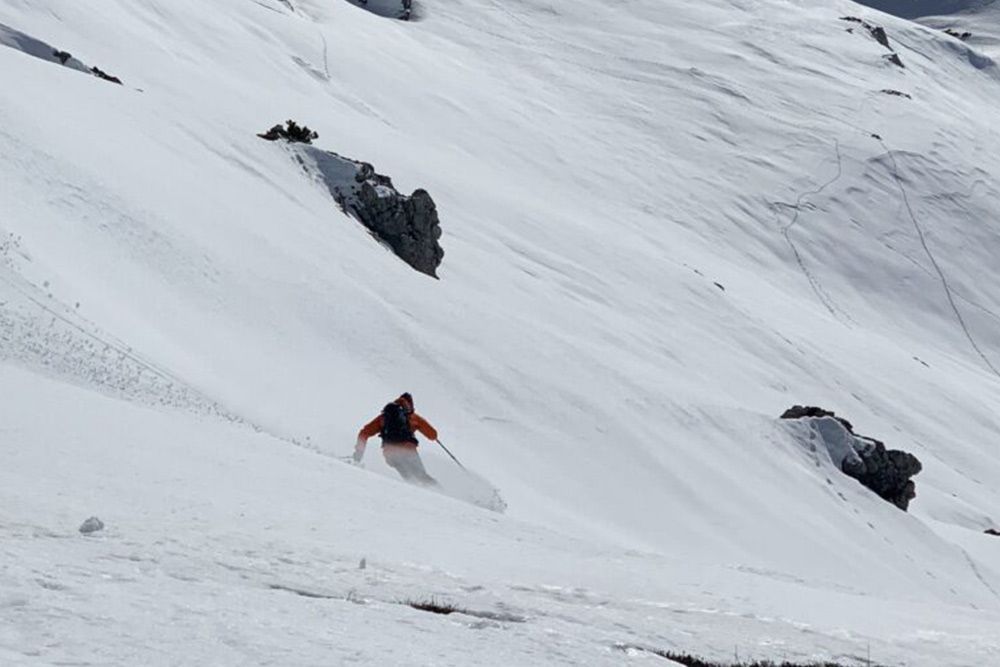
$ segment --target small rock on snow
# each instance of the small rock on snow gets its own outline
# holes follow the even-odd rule
[[[95,516],[91,516],[82,523],[79,528],[79,532],[86,535],[103,530],[105,526],[101,520]]]

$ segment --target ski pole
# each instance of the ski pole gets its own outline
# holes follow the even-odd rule
[[[464,470],[466,470],[465,466],[461,464],[461,463],[445,446],[440,440],[435,440],[441,447],[458,466]]]

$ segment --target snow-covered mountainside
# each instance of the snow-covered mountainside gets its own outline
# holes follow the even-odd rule
[[[997,12],[989,5],[885,6],[902,19],[850,2],[711,0],[695,3],[517,0],[418,0],[409,21],[344,0],[0,0],[0,634],[0,664],[514,664],[668,664],[641,647],[731,658],[818,660],[908,665],[1000,665],[1000,539],[983,533],[1000,526],[1000,82]],[[334,201],[329,184],[288,145],[255,136],[287,118],[318,130],[317,148],[371,164],[403,193],[425,188],[437,206],[445,255],[435,279],[410,269]],[[465,466],[499,489],[508,507],[503,515],[392,479],[372,443],[364,471],[343,464],[359,427],[404,390]],[[864,433],[921,459],[915,498],[904,513],[843,475],[806,425],[776,418],[797,402],[836,410]],[[447,455],[427,443],[420,450],[432,474],[455,475]],[[404,604],[435,599],[473,613],[432,616]],[[76,528],[92,514],[107,527],[85,537]],[[939,30],[952,25],[974,33],[964,40]]]

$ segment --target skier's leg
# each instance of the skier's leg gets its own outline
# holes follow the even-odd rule
[[[436,480],[428,474],[415,447],[408,461],[410,476],[413,481],[426,485],[437,485]]]
[[[404,480],[409,481],[411,478],[410,472],[406,464],[406,447],[402,445],[392,444],[385,444],[382,449],[384,458],[387,464],[392,468],[397,471]]]
[[[437,481],[427,473],[417,452],[417,445],[407,444],[387,444],[383,446],[383,454],[388,465],[396,470],[404,480],[425,485],[436,485]]]

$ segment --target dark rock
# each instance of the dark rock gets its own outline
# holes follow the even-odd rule
[[[280,125],[275,125],[265,132],[263,133],[258,133],[256,136],[268,141],[276,141],[285,136],[284,128]]]
[[[912,96],[907,93],[891,89],[884,89],[880,91],[884,94],[895,96],[904,97],[907,99],[912,99]]]
[[[93,66],[90,71],[96,76],[102,79],[119,85],[123,85],[123,82],[117,77],[111,75],[103,71],[99,67]]]
[[[972,37],[972,33],[967,31],[960,33],[956,31],[949,28],[944,30],[943,32],[962,41],[965,41]]]
[[[96,516],[91,516],[84,521],[78,529],[81,534],[88,535],[103,530],[105,526],[103,522]]]
[[[850,422],[837,416],[832,412],[817,407],[796,405],[785,411],[781,419],[835,419],[848,433],[842,437],[838,435],[832,438],[842,443],[844,437],[848,438],[849,447],[843,446],[842,458],[839,462],[842,472],[855,479],[885,500],[905,511],[909,503],[915,496],[915,483],[910,479],[922,470],[922,465],[915,455],[899,450],[888,450],[881,441],[856,434]]]
[[[321,178],[341,208],[364,225],[375,237],[386,245],[400,258],[416,270],[436,278],[436,271],[445,253],[438,242],[442,233],[435,203],[427,191],[418,188],[409,197],[398,192],[389,177],[376,172],[371,164],[349,159],[332,152],[310,148],[304,148],[303,155],[314,162]]]
[[[840,20],[859,24],[865,28],[876,41],[888,50],[893,51],[890,45],[887,33],[883,27],[871,24],[857,17],[851,16],[843,16]]]
[[[910,478],[922,471],[922,464],[914,455],[900,450],[887,450],[881,441],[863,438],[857,438],[869,446],[855,449],[861,461],[845,459],[842,465],[842,471],[849,476],[854,478],[881,497],[905,511],[909,503],[916,496],[914,483]]]
[[[53,50],[53,55],[61,64],[65,65],[67,61],[73,57],[70,53],[56,49]]]
[[[300,143],[311,144],[313,140],[319,137],[318,133],[305,126],[299,126],[294,120],[288,120],[284,127],[279,124],[274,126],[264,133],[256,135],[260,138],[270,141],[275,141],[279,139],[284,139],[290,143]]]
[[[876,41],[887,49],[892,50],[888,38],[886,31],[880,26],[869,26],[869,32]]]
[[[901,68],[905,68],[905,66],[901,60],[900,56],[895,53],[885,57],[889,62]]]
[[[412,18],[413,8],[413,0],[348,0],[352,3],[380,16],[407,21]]]
[[[358,195],[358,204],[353,206],[353,210],[363,224],[380,239],[388,244],[398,256],[417,270],[435,277],[444,253],[438,242],[441,232],[435,204],[429,194],[424,189],[417,189],[408,198],[392,189],[392,195],[384,196],[385,185],[372,180],[366,180],[361,185]]]
[[[999,530],[991,528],[985,530],[984,533],[988,535],[995,536],[1000,536],[1000,530]]]

